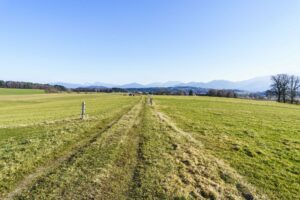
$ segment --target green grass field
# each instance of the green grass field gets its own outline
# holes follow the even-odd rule
[[[270,102],[219,98],[154,96],[154,106],[148,105],[146,97],[131,97],[120,94],[49,94],[0,96],[0,199],[7,199],[298,199],[300,191],[300,165],[300,107]],[[88,118],[80,121],[80,108],[82,100],[86,102]]]
[[[39,94],[44,94],[45,92],[44,90],[36,89],[23,89],[7,88],[0,88],[0,95],[22,95]]]
[[[134,104],[137,102],[137,98],[131,97],[131,98],[120,95],[91,95],[69,94],[46,94],[42,95],[9,96],[0,96],[0,122],[1,126],[0,133],[0,193],[5,194],[27,175],[33,172],[38,166],[45,165],[52,160],[65,156],[71,151],[75,151],[81,141],[88,139],[99,130],[105,127],[108,123],[122,115]],[[88,119],[84,121],[80,120],[80,115],[81,103],[84,99],[87,105]]]
[[[196,97],[157,97],[156,102],[158,107],[161,111],[166,113],[181,129],[190,133],[203,144],[205,149],[218,158],[226,161],[252,184],[258,187],[271,198],[278,199],[299,199],[300,189],[300,106],[279,104],[274,102],[264,102],[248,100],[241,100],[220,98]]]

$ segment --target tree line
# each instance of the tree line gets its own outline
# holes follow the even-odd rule
[[[121,88],[87,88],[81,87],[79,88],[72,89],[73,92],[94,92],[98,93],[96,92],[103,93],[112,93],[117,92],[124,93],[128,91]]]
[[[44,90],[47,92],[54,92],[67,91],[67,88],[63,87],[65,86],[57,85],[44,84],[28,82],[12,81],[6,81],[0,80],[0,88],[10,88],[27,89],[39,89]]]
[[[220,97],[235,98],[239,97],[238,96],[238,94],[233,90],[229,90],[221,89],[223,90],[213,89],[209,89],[208,93],[207,91],[207,96]]]
[[[278,74],[271,77],[272,82],[271,87],[271,89],[266,92],[268,97],[269,96],[275,96],[277,101],[280,102],[286,103],[290,103],[292,104],[297,102],[297,98],[299,95],[300,83],[300,79],[298,76],[285,74]]]

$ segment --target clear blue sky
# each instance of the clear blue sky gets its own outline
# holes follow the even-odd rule
[[[78,0],[0,0],[0,79],[45,82],[61,81],[79,83],[100,81],[118,84],[132,82],[144,83],[173,80],[180,81],[208,81],[214,79],[238,80],[284,72],[300,74],[300,0],[294,0],[178,0],[108,0],[104,1]]]

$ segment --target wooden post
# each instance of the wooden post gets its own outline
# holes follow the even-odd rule
[[[83,100],[82,105],[81,118],[83,120],[85,118],[86,106],[85,102]]]

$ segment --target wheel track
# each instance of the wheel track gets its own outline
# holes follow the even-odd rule
[[[132,170],[132,173],[131,182],[128,189],[127,194],[127,198],[125,199],[135,199],[135,191],[137,187],[138,189],[141,185],[140,168],[142,168],[143,164],[144,164],[144,160],[142,147],[144,143],[144,137],[142,132],[138,134],[138,137],[136,149],[135,161],[136,161]],[[141,114],[140,125],[137,131],[142,131],[142,126],[144,122],[145,116],[145,110],[146,105],[145,104],[142,112]]]
[[[97,196],[95,196],[95,199],[128,199],[132,183],[132,178],[134,175],[135,169],[137,165],[138,161],[138,157],[140,140],[141,135],[139,131],[143,118],[142,113],[143,113],[145,105],[143,101],[143,104],[138,115],[136,116],[135,121],[133,126],[128,129],[123,135],[124,136],[121,140],[123,144],[127,148],[123,148],[114,161],[113,159],[110,163],[106,164],[114,167],[108,167],[108,170],[103,174],[98,176],[102,176],[101,182],[105,183],[109,182],[109,185],[100,185],[99,189],[102,192]],[[121,190],[116,187],[122,187]],[[121,149],[121,145],[117,148]],[[114,184],[114,187],[109,186]]]

